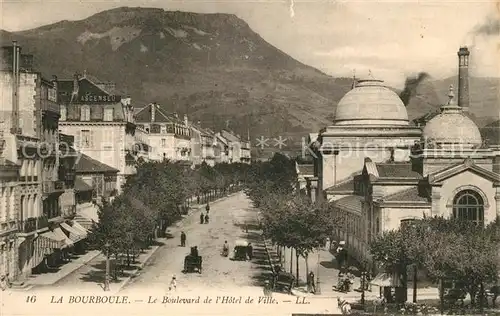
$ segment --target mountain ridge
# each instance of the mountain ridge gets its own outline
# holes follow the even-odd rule
[[[1,31],[0,35],[3,44],[16,38],[24,51],[34,54],[36,66],[43,74],[71,78],[75,72],[87,73],[102,80],[115,82],[118,89],[127,92],[139,108],[150,102],[157,102],[168,112],[186,113],[194,121],[201,120],[208,128],[219,129],[229,126],[238,133],[245,136],[249,130],[253,140],[261,135],[288,135],[315,132],[331,122],[337,102],[351,88],[352,78],[336,78],[297,60],[267,42],[244,21],[233,14],[212,13],[204,14],[149,8],[120,7],[95,14],[85,19],[74,21],[61,21],[33,29],[16,32]],[[437,108],[446,98],[449,82],[456,82],[456,77],[442,80],[433,80],[418,86],[407,107],[411,120]],[[482,116],[491,113],[492,104],[498,104],[498,95],[489,89],[493,86],[499,87],[500,79],[483,79],[471,78],[471,108]],[[478,102],[476,97],[485,95],[485,101]],[[479,91],[472,97],[472,87]]]

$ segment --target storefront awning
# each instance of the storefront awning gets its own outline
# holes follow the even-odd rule
[[[46,254],[50,254],[51,253],[51,249],[60,249],[64,247],[65,247],[65,245],[64,238],[50,231],[47,231],[38,236],[38,237],[35,241],[36,245],[41,249],[45,249],[44,250]]]
[[[75,245],[74,244],[66,235],[62,230],[62,229],[58,227],[59,228],[54,229],[53,233],[63,238],[65,243],[64,247],[61,247],[61,249],[63,249],[67,247],[71,247]]]
[[[69,225],[65,223],[61,223],[60,225],[63,229],[69,233],[69,238],[73,241],[71,242],[75,243],[83,239],[84,239],[84,237],[81,232],[80,232]]]
[[[72,228],[82,233],[80,234],[83,236],[85,237],[83,238],[87,238],[88,234],[88,230],[81,225],[76,221],[73,221],[73,223]]]

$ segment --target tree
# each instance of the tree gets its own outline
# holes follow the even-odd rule
[[[325,239],[329,236],[335,225],[330,214],[330,210],[327,203],[311,205],[310,201],[303,195],[283,195],[276,193],[268,195],[261,203],[262,222],[265,236],[270,239],[277,245],[295,249],[297,256],[301,256],[305,258],[307,264],[307,259],[310,252],[324,244]],[[298,270],[298,260],[297,263],[297,280],[299,279]],[[307,272],[310,267],[306,267]]]
[[[427,274],[433,282],[452,281],[461,286],[470,295],[473,305],[477,294],[485,283],[491,283],[497,281],[498,259],[497,251],[500,238],[500,226],[497,220],[487,227],[472,225],[468,222],[455,219],[447,219],[440,217],[417,219],[410,225],[404,226],[397,230],[385,232],[370,243],[370,250],[374,260],[382,264],[388,272],[398,272],[402,277],[403,284],[406,294],[406,269],[409,265],[413,264],[426,270]]]

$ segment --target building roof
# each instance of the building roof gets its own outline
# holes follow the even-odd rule
[[[355,195],[351,195],[344,197],[337,200],[333,202],[334,206],[342,209],[345,210],[357,213],[361,213],[362,211],[362,203],[364,199],[364,197]]]
[[[84,154],[80,153],[82,155],[81,156],[76,166],[76,173],[117,173],[120,171],[103,163],[88,156]]]
[[[76,178],[75,181],[74,187],[77,192],[93,191],[93,188],[80,178]]]
[[[384,197],[382,200],[385,202],[386,201],[397,202],[428,202],[428,198],[420,194],[418,188],[416,187],[411,187],[413,188],[403,190],[389,195]]]
[[[478,146],[482,144],[482,138],[478,126],[463,112],[462,108],[456,105],[453,100],[454,96],[453,88],[450,86],[449,99],[448,104],[441,106],[441,113],[430,120],[426,125],[423,131],[423,136],[425,143],[447,145],[455,144],[473,146]]]
[[[390,162],[392,163],[375,163],[376,168],[378,173],[378,178],[401,178],[416,179],[420,179],[423,177],[417,172],[412,170],[412,164],[410,163]]]
[[[409,125],[408,116],[405,105],[396,93],[388,87],[384,86],[381,80],[370,79],[361,81],[340,100],[335,110],[334,125],[388,125],[405,126]]]
[[[161,110],[158,104],[151,103],[135,111],[134,115],[136,123],[152,123],[156,122],[161,123],[166,123],[175,122],[170,117]],[[152,121],[152,115],[153,107],[155,107],[155,119],[156,120]]]
[[[349,180],[339,183],[326,189],[326,190],[328,193],[335,192],[354,192],[354,179],[349,179]]]
[[[222,130],[221,133],[222,136],[231,142],[239,142],[241,141],[240,138],[235,135],[231,132],[226,130]]]

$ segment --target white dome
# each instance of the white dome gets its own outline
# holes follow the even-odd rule
[[[481,135],[478,127],[473,121],[462,113],[461,109],[457,107],[444,109],[442,113],[431,119],[426,125],[423,131],[423,138],[426,143],[432,143],[444,145],[453,145],[453,144],[473,146],[482,145],[482,140]]]
[[[387,87],[383,85],[381,80],[363,80],[358,83],[356,87],[348,92],[339,102],[335,111],[334,124],[339,125],[395,125],[400,126],[409,124],[407,111],[402,101],[396,93]]]

